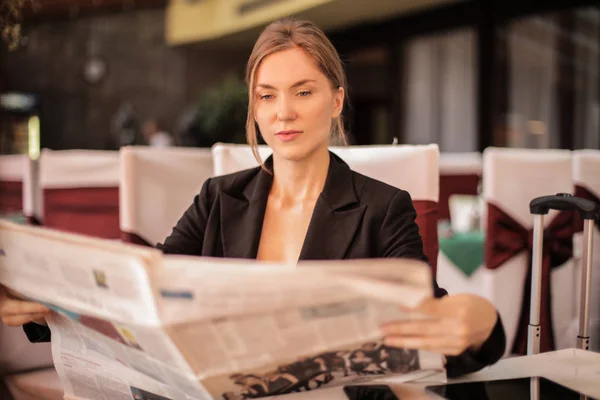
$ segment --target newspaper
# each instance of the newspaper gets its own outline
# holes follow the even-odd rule
[[[424,371],[444,371],[442,355],[423,351],[392,348],[382,344],[381,323],[411,318],[427,318],[412,311],[417,304],[433,294],[430,268],[419,261],[393,259],[345,261],[309,261],[294,266],[253,261],[164,255],[158,250],[4,222],[0,222],[0,284],[30,299],[46,304],[54,311],[47,321],[51,330],[53,359],[68,399],[108,400],[169,399],[215,399],[238,400],[310,390],[335,385],[360,382],[391,375],[408,380]]]

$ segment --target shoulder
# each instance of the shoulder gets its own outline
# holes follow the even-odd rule
[[[212,198],[219,192],[225,192],[233,195],[242,194],[248,186],[256,177],[261,172],[261,167],[257,167],[248,169],[229,174],[209,178],[204,185],[203,191],[207,195]]]
[[[390,185],[378,180],[366,176],[354,171],[352,171],[355,190],[360,203],[381,211],[386,213],[394,205],[412,205],[412,200],[410,195],[407,191]]]

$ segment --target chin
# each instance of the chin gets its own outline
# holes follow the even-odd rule
[[[308,139],[300,137],[300,140],[296,140],[288,142],[280,142],[278,138],[272,138],[275,139],[271,143],[267,143],[269,146],[278,157],[284,160],[299,162],[310,158],[317,152],[323,148],[328,149],[328,140],[320,141],[318,142],[302,140],[303,139]]]
[[[311,153],[310,149],[306,149],[305,146],[300,146],[293,144],[287,144],[282,146],[281,145],[272,147],[273,153],[277,155],[279,158],[290,161],[301,161],[309,157]]]

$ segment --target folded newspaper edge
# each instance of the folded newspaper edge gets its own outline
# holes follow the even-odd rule
[[[48,305],[54,312],[48,321],[52,334],[52,350],[55,366],[65,390],[65,399],[248,399],[384,378],[400,382],[430,371],[444,371],[443,358],[440,354],[384,346],[380,326],[385,322],[426,317],[413,311],[414,307],[433,294],[431,271],[426,264],[416,260],[384,259],[333,261],[308,261],[293,265],[242,260],[163,255],[155,249],[0,221],[0,284],[28,298]]]

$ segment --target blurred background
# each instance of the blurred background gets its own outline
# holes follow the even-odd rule
[[[35,152],[40,149],[117,149],[123,145],[148,144],[209,147],[216,142],[244,142],[246,92],[242,78],[245,64],[260,30],[271,21],[288,15],[309,19],[323,27],[344,59],[348,75],[350,102],[345,121],[353,144],[390,144],[394,139],[407,144],[438,143],[442,152],[480,151],[489,146],[578,149],[600,149],[600,85],[598,78],[600,55],[600,8],[597,1],[557,1],[343,0],[4,0],[0,6],[3,39],[0,52],[0,154]]]
[[[525,353],[528,309],[532,219],[528,203],[537,196],[568,192],[600,204],[600,1],[389,0],[0,0],[0,219],[149,246],[162,242],[208,178],[258,165],[245,141],[247,90],[243,77],[246,61],[261,30],[272,21],[288,16],[312,20],[326,31],[345,63],[350,88],[344,123],[353,145],[387,144],[391,146],[334,149],[354,170],[411,192],[424,247],[438,283],[452,293],[474,293],[488,298],[499,310],[507,335],[506,357]],[[575,347],[579,328],[579,298],[582,272],[583,220],[561,213],[547,219],[543,235],[545,243],[543,276],[551,285],[542,286],[542,351]],[[64,389],[53,366],[49,344],[29,344],[21,329],[0,325],[0,398],[62,400]],[[591,351],[600,351],[600,257],[595,256],[590,313]],[[552,359],[553,368],[576,371],[579,378],[589,371],[589,388],[597,388],[597,369],[583,366],[573,351],[572,366]],[[600,254],[600,233],[596,228],[595,255]]]

